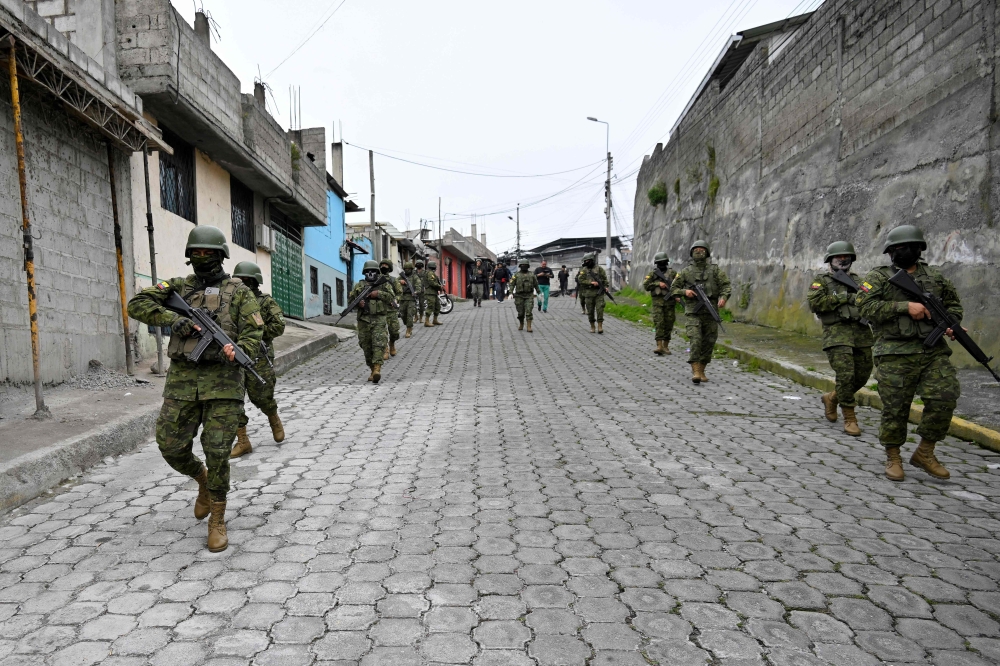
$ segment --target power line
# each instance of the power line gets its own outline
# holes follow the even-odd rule
[[[341,0],[340,4],[335,7],[326,17],[322,19],[318,26],[287,56],[276,66],[268,73],[267,77],[269,77],[286,62],[293,56],[321,30],[326,24],[339,10],[348,0]]]

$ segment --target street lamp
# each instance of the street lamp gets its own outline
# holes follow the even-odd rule
[[[608,277],[613,287],[614,282],[612,277],[611,264],[611,193],[610,184],[612,164],[612,159],[609,146],[609,140],[610,126],[608,122],[600,120],[594,117],[587,117],[587,120],[607,125],[606,126],[606,143],[607,165],[607,175],[605,187],[606,193],[606,258],[605,260]]]

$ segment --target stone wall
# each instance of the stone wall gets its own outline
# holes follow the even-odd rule
[[[984,348],[1000,354],[1000,309],[995,305],[1000,283],[996,265],[1000,250],[997,226],[1000,180],[996,165],[996,7],[994,2],[879,0],[862,3],[828,0],[798,29],[761,42],[733,79],[723,89],[713,80],[672,132],[669,142],[646,157],[639,174],[634,211],[635,226],[633,287],[640,283],[656,251],[667,250],[678,269],[684,263],[690,242],[702,236],[713,243],[713,255],[733,278],[734,296],[730,304],[738,319],[815,334],[821,328],[804,303],[811,274],[822,268],[823,253],[830,242],[844,238],[857,245],[861,272],[883,263],[882,245],[888,229],[910,222],[923,228],[930,247],[926,257],[957,283],[966,309],[966,325]],[[668,201],[653,208],[647,191],[659,182],[666,186]]]

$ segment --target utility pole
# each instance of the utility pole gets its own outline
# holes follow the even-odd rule
[[[519,217],[519,203],[517,204],[516,221],[516,261],[519,262],[521,249],[520,242],[521,234],[520,236]]]
[[[372,256],[375,261],[379,261],[376,239],[375,196],[375,185],[374,168],[373,151],[369,150],[370,186],[371,193],[370,212],[370,228],[369,235],[372,245]]]
[[[438,253],[439,257],[438,266],[439,277],[443,280],[443,265],[444,261],[443,254],[443,241],[442,226],[441,203],[441,198],[439,195],[439,202],[438,237]]]
[[[612,199],[611,198],[611,173],[613,160],[610,152],[609,143],[610,124],[593,117],[586,118],[591,121],[601,123],[606,125],[606,145],[607,173],[605,186],[606,202],[605,215],[606,213],[606,257],[605,262],[609,283],[609,288],[613,287],[614,283],[612,273],[612,253],[611,230]]]

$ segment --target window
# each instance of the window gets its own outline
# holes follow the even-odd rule
[[[253,216],[254,204],[254,198],[253,191],[234,177],[231,177],[231,202],[232,236],[233,242],[237,245],[251,251],[255,251],[254,242],[254,220]]]
[[[332,315],[332,294],[330,286],[324,283],[322,286],[323,292],[323,315]]]
[[[309,266],[310,284],[310,293],[315,295],[319,293],[319,289],[318,270],[315,266]]]
[[[388,234],[382,234],[382,250],[381,255],[384,259],[390,256],[390,238]]]
[[[183,218],[196,223],[194,181],[194,149],[167,129],[163,128],[163,138],[174,150],[174,155],[159,152],[160,176],[160,193],[161,207]]]
[[[340,278],[336,278],[336,291],[337,305],[341,307],[345,305],[345,282]]]

